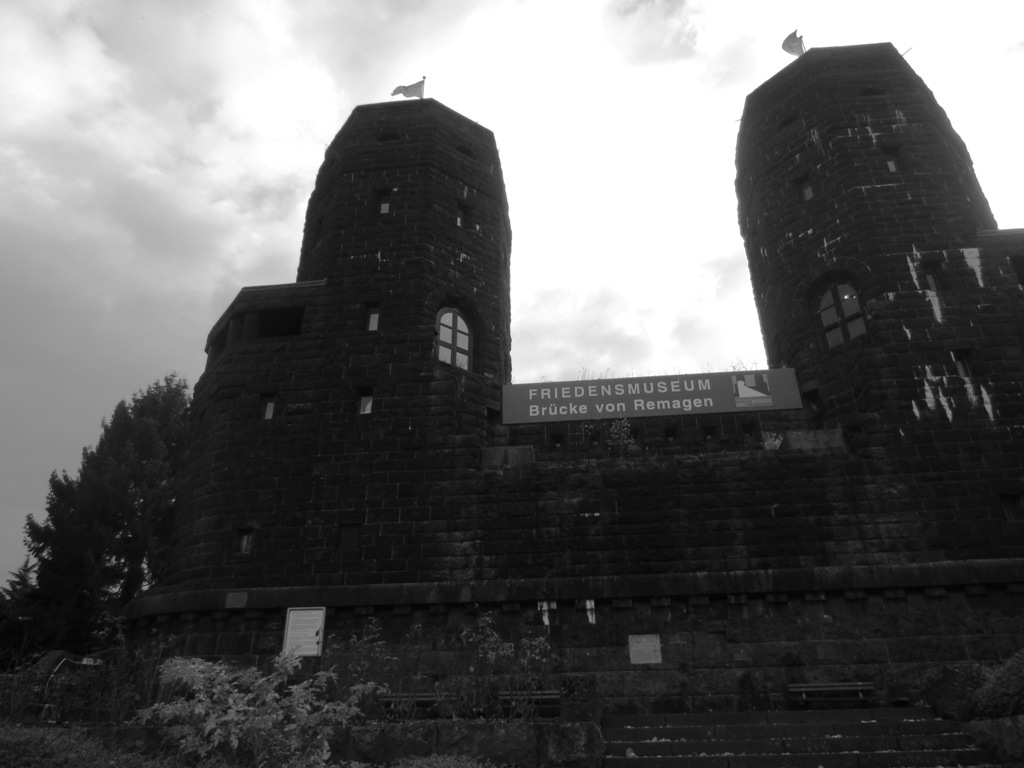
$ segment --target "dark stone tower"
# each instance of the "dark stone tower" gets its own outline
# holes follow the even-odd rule
[[[509,218],[494,135],[431,99],[357,107],[327,150],[309,205],[296,284],[244,288],[209,334],[207,370],[195,390],[195,456],[186,507],[177,522],[176,550],[166,588],[234,589],[350,585],[383,579],[394,543],[379,536],[381,523],[416,520],[419,512],[404,483],[475,461],[490,428],[487,415],[500,409],[500,386],[510,378]]]
[[[989,376],[983,385],[988,397],[1020,372],[985,365],[985,353],[975,350],[988,322],[1004,337],[1013,319],[1003,312],[1018,301],[1017,280],[1005,261],[981,263],[978,235],[996,225],[976,178],[967,150],[928,88],[890,44],[811,50],[748,96],[738,140],[736,181],[740,223],[770,367],[794,366],[806,396],[818,411],[819,425],[871,431],[878,424],[890,430],[915,421],[941,388],[950,399],[966,394],[962,384],[951,380],[968,370]],[[976,308],[996,302],[996,312],[979,318]],[[971,396],[976,416],[984,398],[979,388]],[[1011,366],[1019,366],[1019,348],[1015,342]],[[992,363],[1007,356],[1000,352],[992,355]]]
[[[337,302],[352,309],[343,336],[366,335],[365,316],[373,311],[379,312],[379,327],[372,332],[373,352],[366,375],[375,381],[403,380],[426,363],[433,370],[436,355],[423,355],[422,338],[434,332],[439,307],[456,307],[474,331],[466,365],[458,364],[487,379],[506,384],[510,379],[510,330],[509,268],[511,233],[499,159],[492,133],[430,99],[357,107],[328,148],[309,203],[298,273],[298,282],[326,279],[336,290]],[[340,346],[331,357],[349,362],[352,350]]]

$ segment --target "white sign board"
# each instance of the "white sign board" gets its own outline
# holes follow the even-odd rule
[[[288,608],[284,640],[284,651],[293,653],[298,656],[318,656],[322,654],[326,609],[321,606],[316,608]]]
[[[632,664],[658,664],[662,663],[660,635],[655,634],[651,635],[629,635],[629,644],[630,660]]]

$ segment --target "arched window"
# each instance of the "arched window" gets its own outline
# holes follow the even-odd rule
[[[866,333],[866,323],[855,287],[849,283],[829,283],[821,294],[818,310],[828,348],[833,348]]]
[[[471,361],[471,329],[464,315],[454,308],[443,308],[438,313],[436,326],[438,359],[443,362],[465,370],[469,370]]]

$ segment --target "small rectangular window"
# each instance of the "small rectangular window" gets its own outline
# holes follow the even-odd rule
[[[265,394],[260,397],[258,416],[262,420],[269,420],[273,419],[276,411],[276,394]]]
[[[971,349],[959,349],[952,352],[953,360],[957,371],[957,375],[963,378],[969,378],[972,374],[969,359],[971,355]]]
[[[305,309],[301,307],[284,308],[259,310],[245,313],[241,333],[242,340],[247,342],[265,338],[301,335]]]
[[[377,193],[377,204],[379,212],[382,215],[390,213],[391,201],[391,190],[384,190]]]
[[[1024,517],[1024,510],[1022,510],[1022,498],[1020,493],[1007,493],[998,495],[1005,515],[1007,520],[1014,521],[1021,521]]]
[[[366,330],[372,332],[377,332],[379,327],[380,309],[377,307],[369,307],[367,314],[367,319]]]
[[[460,227],[469,227],[468,209],[461,204],[457,206],[456,217],[456,225]]]
[[[889,173],[895,173],[900,170],[899,153],[899,149],[891,146],[885,146],[881,148],[883,153],[883,160]]]
[[[373,403],[372,389],[361,389],[358,393],[359,398],[358,411],[359,415],[363,415],[372,413]]]
[[[799,192],[802,201],[806,202],[812,199],[814,195],[813,187],[808,176],[803,176],[798,179],[796,179],[795,184]]]
[[[1009,256],[1009,260],[1020,285],[1024,285],[1024,254],[1023,254]]]
[[[254,529],[237,529],[236,534],[237,553],[242,554],[251,554],[253,549],[254,533]]]

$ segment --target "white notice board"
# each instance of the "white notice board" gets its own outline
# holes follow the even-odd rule
[[[288,608],[284,640],[284,651],[293,653],[298,656],[318,656],[322,654],[326,610],[323,606],[314,608]]]
[[[654,634],[650,635],[629,635],[629,648],[631,664],[660,664],[662,661],[660,635]]]

